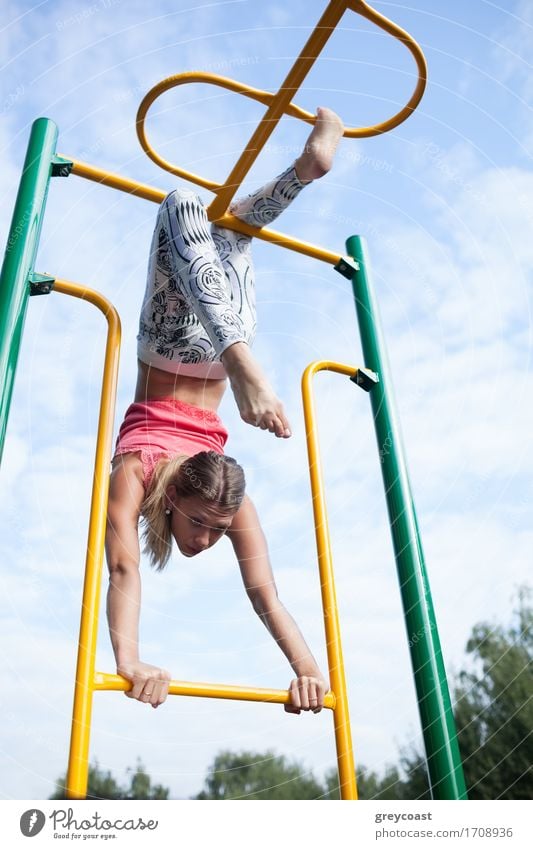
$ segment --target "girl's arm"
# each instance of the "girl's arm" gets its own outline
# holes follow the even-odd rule
[[[123,457],[111,474],[110,483],[105,546],[109,573],[109,586],[107,598],[107,615],[111,639],[117,667],[117,673],[132,682],[132,689],[126,692],[127,696],[156,707],[165,701],[168,694],[168,685],[171,676],[166,670],[141,662],[139,658],[138,638],[141,592],[141,583],[139,570],[140,554],[138,534],[138,524],[140,509],[144,495],[144,489],[135,472],[135,466],[129,457]]]
[[[290,683],[291,704],[284,707],[289,712],[300,713],[301,709],[319,712],[322,708],[327,684],[298,627],[278,597],[277,590],[269,559],[267,544],[253,503],[246,495],[242,505],[235,515],[231,527],[227,533],[231,540],[237,557],[246,591],[255,610],[286,656],[297,677]]]

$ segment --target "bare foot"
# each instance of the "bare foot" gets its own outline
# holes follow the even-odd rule
[[[246,343],[235,343],[224,351],[221,358],[229,378],[231,386],[241,417],[245,422],[273,433],[277,436],[287,438],[291,436],[291,430],[288,420],[285,415],[282,404],[276,396],[253,357]]]
[[[318,107],[317,112],[317,119],[315,125],[304,146],[302,153],[295,163],[296,172],[299,179],[303,182],[310,181],[322,177],[330,170],[338,143],[344,132],[344,126],[338,115],[330,109],[325,107]]]

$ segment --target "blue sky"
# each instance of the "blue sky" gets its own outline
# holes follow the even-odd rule
[[[514,590],[531,572],[531,280],[533,268],[532,71],[527,61],[533,20],[530,2],[376,2],[376,8],[412,33],[424,48],[429,66],[429,87],[415,115],[393,132],[372,140],[343,140],[332,174],[304,191],[276,228],[342,253],[346,236],[361,232],[368,240],[421,531],[447,668],[458,669],[472,624],[482,619],[509,619]],[[1,593],[3,754],[1,798],[46,798],[66,764],[104,334],[103,320],[86,305],[55,294],[30,301],[1,474]],[[143,93],[165,76],[192,69],[210,70],[274,92],[324,9],[322,2],[160,2],[7,2],[3,3],[0,45],[2,80],[0,143],[2,149],[0,231],[6,237],[31,123],[43,114],[59,124],[58,151],[170,191],[174,180],[145,157],[135,137],[134,116]],[[419,723],[368,399],[339,377],[322,375],[316,387],[356,760],[378,771],[397,757],[397,744],[420,741]],[[258,277],[259,333],[255,350],[287,406],[295,436],[282,443],[241,423],[229,394],[220,409],[231,433],[228,450],[242,461],[268,537],[279,591],[323,667],[325,658],[299,385],[306,363],[323,357],[362,365],[350,286],[328,266],[260,242],[254,247]],[[170,786],[172,797],[185,797],[200,791],[208,763],[221,748],[273,749],[301,761],[318,776],[335,763],[331,716],[287,717],[279,707],[172,698],[156,712],[115,694],[95,694],[91,755],[120,778],[139,755],[155,780]],[[228,542],[190,562],[175,557],[166,573],[154,576],[143,561],[142,658],[169,668],[175,678],[285,687],[292,671],[246,600]],[[135,337],[156,205],[72,177],[52,182],[36,269],[86,284],[110,297],[121,314],[124,335],[116,427],[132,397],[135,378]],[[385,119],[409,98],[415,70],[406,50],[352,13],[347,13],[295,100],[307,110],[329,104],[352,127]],[[223,179],[262,115],[262,106],[213,88],[194,86],[164,95],[149,119],[150,136],[165,156],[214,179]],[[278,173],[297,155],[309,126],[284,118],[242,187],[247,191]],[[106,577],[104,573],[97,669],[114,671],[104,612]]]

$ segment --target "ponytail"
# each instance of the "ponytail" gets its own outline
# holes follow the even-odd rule
[[[235,513],[241,505],[245,491],[245,482],[244,473],[240,465],[232,458],[213,451],[204,451],[192,456],[181,454],[168,460],[164,458],[160,460],[155,469],[142,506],[144,552],[149,556],[151,566],[160,571],[165,567],[170,557],[172,548],[172,538],[169,516],[165,514],[167,488],[172,485],[176,487],[177,495],[184,498],[197,497],[208,506],[214,506],[221,512]]]

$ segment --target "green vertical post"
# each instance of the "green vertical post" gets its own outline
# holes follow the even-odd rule
[[[415,682],[433,799],[466,799],[467,795],[457,740],[455,725],[435,617],[407,469],[399,424],[397,417],[377,304],[371,282],[364,239],[353,235],[346,242],[347,252],[358,264],[359,268],[353,272],[352,281],[365,366],[378,373],[379,381],[370,394],[389,517]]]
[[[8,238],[0,279],[0,462],[2,456],[14,380],[30,290],[30,278],[33,272],[40,235],[58,132],[56,124],[47,118],[39,118],[33,123]]]

